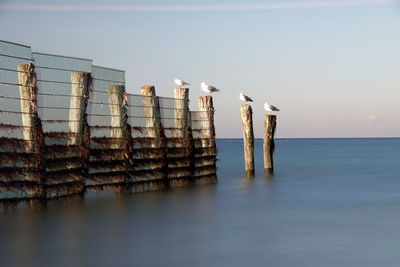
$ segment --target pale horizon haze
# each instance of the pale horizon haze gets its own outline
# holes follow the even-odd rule
[[[93,59],[93,64],[126,70],[126,88],[129,93],[138,93],[140,86],[150,84],[156,86],[157,95],[171,97],[175,86],[172,79],[180,78],[191,83],[190,97],[192,110],[197,110],[197,97],[204,95],[200,90],[200,82],[205,81],[222,90],[214,96],[217,138],[236,138],[242,136],[241,126],[239,93],[243,92],[253,98],[255,137],[261,137],[263,128],[264,102],[268,102],[279,107],[277,133],[277,138],[346,137],[400,137],[400,2],[391,0],[316,0],[312,1],[294,0],[267,1],[221,0],[176,0],[100,1],[0,0],[0,39],[30,45],[34,51]]]

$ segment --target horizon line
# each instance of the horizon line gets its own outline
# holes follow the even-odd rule
[[[222,4],[200,5],[159,5],[155,6],[147,5],[69,5],[48,5],[26,4],[0,4],[0,10],[10,10],[51,11],[78,12],[97,12],[101,11],[128,12],[184,12],[217,11],[234,11],[257,10],[288,9],[320,8],[337,7],[371,6],[372,5],[389,5],[400,4],[399,0],[359,0],[339,1],[341,2],[331,0],[327,1],[317,1],[307,1],[283,3],[279,2],[261,3],[237,4]]]
[[[276,140],[295,139],[400,139],[400,136],[396,136],[370,137],[354,137],[348,136],[350,137],[277,137],[273,138]],[[230,140],[234,139],[237,140],[241,140],[244,138],[242,137],[216,137],[216,139],[225,139]],[[253,139],[258,139],[262,140],[264,138],[262,137],[256,137]]]

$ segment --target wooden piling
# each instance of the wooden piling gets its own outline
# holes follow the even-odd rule
[[[178,138],[185,138],[188,136],[189,118],[189,88],[175,88],[174,91],[174,96],[175,100],[174,107],[174,116],[175,120],[174,127]]]
[[[160,138],[162,134],[162,129],[160,109],[158,98],[156,96],[155,86],[141,86],[140,90],[144,107],[144,111],[145,123],[147,131],[147,137],[154,138]]]
[[[126,192],[129,178],[130,148],[130,129],[127,124],[127,95],[125,91],[125,85],[113,85],[107,86],[108,98],[108,103],[111,117],[110,122],[111,129],[110,130],[110,135],[111,141],[108,146],[103,152],[103,156],[98,163],[106,165],[107,166],[106,171],[104,170],[100,173],[91,173],[91,179],[96,183],[113,185],[115,190],[119,193]],[[91,164],[96,164],[96,161]]]
[[[71,145],[78,145],[81,143],[84,124],[84,120],[85,116],[87,103],[86,99],[89,94],[89,90],[90,82],[91,78],[90,73],[84,72],[71,72],[71,96],[69,116],[69,132],[73,134],[73,135],[67,144]]]
[[[14,159],[23,158],[23,167],[15,172],[4,172],[1,176],[10,177],[6,181],[18,182],[15,184],[4,184],[0,186],[0,199],[15,199],[22,198],[26,199],[35,198],[41,198],[44,196],[43,181],[43,154],[44,138],[40,119],[38,114],[37,99],[37,81],[34,64],[20,64],[17,66],[20,97],[22,127],[22,137],[24,141],[22,152],[27,153],[25,156],[16,154]],[[13,142],[9,140],[11,147]]]
[[[275,149],[274,137],[276,125],[276,115],[265,115],[264,122],[264,136],[263,140],[264,160],[264,170],[265,174],[272,174],[274,167],[273,159],[274,147]]]
[[[68,121],[68,130],[66,142],[61,144],[63,146],[62,150],[50,145],[46,146],[47,153],[45,161],[46,170],[45,175],[45,188],[46,198],[50,199],[83,193],[85,186],[84,181],[88,176],[90,131],[87,119],[86,109],[89,96],[89,91],[92,81],[91,74],[86,72],[71,72],[71,88]],[[60,141],[64,141],[64,138],[60,138]]]
[[[126,102],[125,85],[113,85],[107,87],[108,91],[109,106],[111,117],[111,138],[122,139],[126,139],[126,135],[127,113]],[[112,148],[118,148],[117,146]],[[114,144],[117,145],[119,144]]]
[[[244,155],[245,167],[246,176],[250,177],[254,175],[255,171],[254,162],[254,144],[253,121],[252,116],[253,112],[251,106],[246,104],[247,105],[242,105],[240,109],[242,122],[243,134]]]
[[[203,96],[198,98],[198,104],[200,115],[201,124],[202,132],[202,147],[215,147],[215,138],[214,117],[214,113],[213,100],[212,96]]]
[[[19,64],[17,68],[18,70],[18,78],[20,94],[21,100],[20,100],[22,116],[23,138],[26,142],[25,151],[27,153],[34,152],[35,146],[35,140],[37,136],[35,133],[37,130],[35,126],[35,122],[38,118],[37,107],[37,80],[35,72],[35,66],[31,63],[29,64]]]
[[[153,157],[152,156],[152,161],[147,164],[148,177],[152,177],[156,179],[164,180],[164,184],[168,189],[169,185],[167,177],[168,172],[167,155],[167,143],[161,119],[161,115],[159,99],[156,95],[155,86],[142,86],[140,92],[141,90],[142,99],[144,107],[144,116],[145,124],[147,131],[147,137],[150,141],[142,148],[147,149],[152,149],[153,151],[157,151]]]
[[[214,115],[213,98],[210,96],[203,96],[198,99],[200,127],[201,128],[195,129],[200,131],[200,140],[195,140],[195,163],[194,180],[195,184],[208,184],[217,182],[216,169],[216,147],[215,138]]]

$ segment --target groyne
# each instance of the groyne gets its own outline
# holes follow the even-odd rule
[[[0,200],[49,199],[84,193],[89,190],[95,191],[111,189],[121,193],[132,193],[216,182],[216,154],[213,99],[209,95],[198,99],[199,111],[189,111],[189,90],[185,88],[174,88],[174,98],[156,96],[155,86],[142,86],[138,94],[127,94],[124,71],[93,65],[92,60],[33,52],[29,46],[0,41]]]

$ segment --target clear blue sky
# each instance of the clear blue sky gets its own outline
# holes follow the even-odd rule
[[[126,70],[127,89],[134,94],[142,84],[155,84],[159,96],[172,96],[173,78],[181,78],[193,83],[191,92],[192,108],[196,108],[196,98],[201,95],[199,83],[204,80],[222,89],[215,97],[217,133],[219,137],[241,137],[241,129],[238,93],[242,91],[257,100],[253,105],[256,136],[261,137],[264,111],[263,103],[267,101],[281,108],[278,118],[277,137],[375,137],[400,136],[400,4],[390,0],[291,0],[261,1],[193,0],[157,1],[152,0],[130,1],[117,0],[111,1],[61,1],[51,0],[24,1],[0,0],[0,39],[32,45],[32,50],[94,59],[95,65],[102,65]]]

